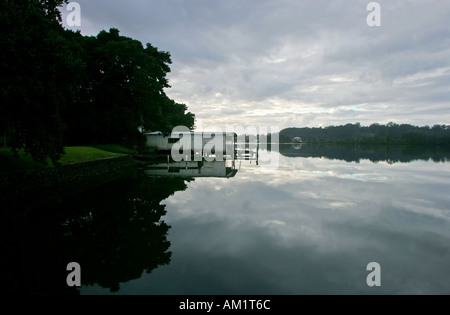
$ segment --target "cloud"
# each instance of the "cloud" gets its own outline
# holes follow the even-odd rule
[[[285,127],[292,126],[340,124],[359,121],[363,124],[393,121],[419,124],[450,123],[449,87],[450,30],[447,21],[450,11],[450,4],[438,0],[380,1],[382,26],[369,28],[366,23],[368,1],[356,0],[317,1],[273,0],[243,1],[165,0],[123,2],[102,0],[94,1],[79,0],[82,10],[82,34],[95,35],[101,30],[116,26],[123,35],[132,37],[171,53],[173,61],[169,77],[172,87],[166,93],[177,102],[185,103],[205,124],[221,126],[228,124],[251,125],[257,123]]]

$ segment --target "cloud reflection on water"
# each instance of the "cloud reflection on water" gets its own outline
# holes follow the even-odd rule
[[[157,270],[153,273],[123,287],[126,292],[197,294],[259,294],[360,293],[364,294],[381,293],[449,293],[450,289],[448,263],[450,259],[450,203],[449,188],[450,163],[415,162],[403,164],[372,163],[368,161],[357,163],[314,158],[293,158],[281,157],[278,171],[263,171],[254,164],[243,164],[236,177],[231,179],[203,178],[188,183],[188,189],[177,193],[166,200],[167,210],[166,220],[172,227],[168,237],[172,244],[173,257],[171,265]],[[382,288],[369,288],[366,284],[366,264],[373,261],[380,262],[382,269]]]

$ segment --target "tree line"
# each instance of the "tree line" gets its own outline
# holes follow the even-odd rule
[[[120,35],[119,29],[100,32],[97,36],[86,36],[63,28],[60,7],[68,0],[1,0],[0,5],[0,130],[4,145],[10,146],[15,153],[23,149],[39,162],[58,161],[64,153],[64,145],[119,143],[129,146],[143,144],[142,131],[171,131],[174,126],[181,125],[193,128],[196,116],[188,110],[187,105],[175,102],[163,92],[170,86],[166,75],[170,72],[171,56],[169,52],[161,51],[149,43],[144,46],[140,41]]]
[[[395,144],[418,145],[450,145],[450,125],[416,126],[408,124],[398,124],[391,122],[384,125],[376,123],[369,126],[363,126],[359,123],[336,126],[320,127],[311,128],[307,127],[299,128],[287,128],[282,130],[279,135],[280,143],[290,143],[293,141],[298,141],[312,143],[336,143],[359,144]]]

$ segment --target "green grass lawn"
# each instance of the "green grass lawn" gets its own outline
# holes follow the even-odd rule
[[[133,152],[133,150],[120,145],[114,144],[107,144],[105,145],[93,145],[88,147],[90,147],[99,149],[104,151],[116,153],[128,154],[132,154]]]
[[[66,147],[65,150],[66,154],[58,161],[63,165],[74,163],[78,163],[100,159],[119,156],[133,153],[131,149],[118,145],[110,144],[112,145],[86,146]],[[19,151],[19,158],[15,158],[10,148],[0,148],[0,172],[6,172],[34,168],[52,167],[51,162],[47,165],[34,162],[30,156],[25,154],[23,150]]]
[[[74,163],[77,163],[89,161],[106,158],[124,155],[123,153],[110,152],[102,150],[97,148],[91,147],[66,147],[65,150],[66,153],[59,161],[62,165]]]

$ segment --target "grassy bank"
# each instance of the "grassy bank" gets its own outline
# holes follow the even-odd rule
[[[59,161],[62,165],[74,163],[78,163],[88,161],[118,156],[124,155],[123,153],[119,153],[107,151],[92,147],[85,147],[79,146],[81,147],[66,147],[65,150],[66,153]]]
[[[66,154],[58,161],[63,165],[78,163],[107,158],[130,154],[134,151],[125,147],[118,145],[112,144],[110,145],[86,146],[66,147],[65,150]],[[53,167],[50,163],[47,165],[36,163],[30,156],[25,154],[23,150],[19,151],[19,158],[15,158],[10,148],[0,148],[0,172],[7,172],[26,169],[36,168]]]

